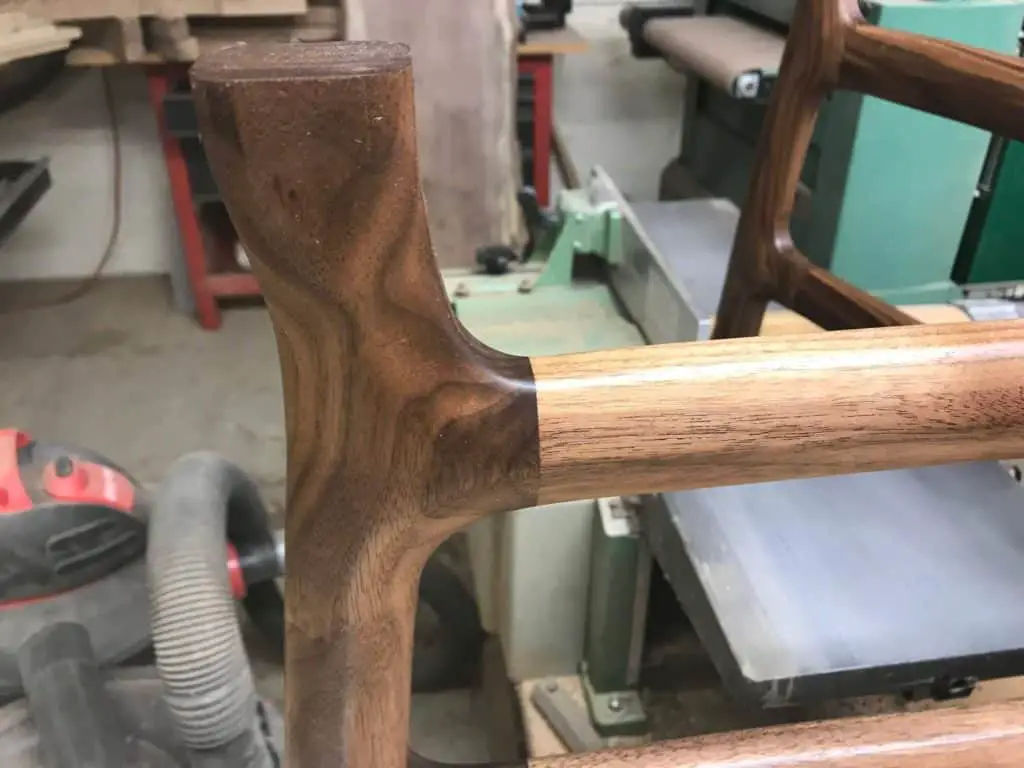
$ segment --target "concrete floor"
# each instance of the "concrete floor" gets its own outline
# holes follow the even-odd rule
[[[225,312],[222,330],[204,333],[191,319],[173,312],[168,283],[163,277],[103,280],[86,296],[65,306],[0,313],[0,424],[25,429],[40,439],[89,446],[128,468],[143,484],[156,484],[173,461],[184,453],[202,449],[215,450],[235,461],[257,479],[271,508],[279,515],[283,509],[285,452],[281,391],[273,334],[263,307],[238,307]],[[437,760],[472,761],[488,759],[480,708],[469,690],[414,697],[411,733],[414,749]],[[0,309],[35,304],[59,295],[67,286],[34,284],[0,285]],[[264,660],[253,658],[262,691],[273,699],[281,696],[281,670]]]

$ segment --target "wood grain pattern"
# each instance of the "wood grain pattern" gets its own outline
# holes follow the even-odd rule
[[[781,338],[730,340],[531,360],[498,353],[470,337],[453,317],[432,253],[418,177],[410,58],[404,46],[379,42],[232,47],[203,57],[191,73],[208,158],[267,301],[276,334],[284,387],[288,448],[287,542],[292,557],[286,587],[286,712],[290,768],[401,768],[405,765],[413,617],[419,571],[429,553],[444,536],[484,515],[548,501],[1024,454],[1024,322],[930,326]],[[774,295],[823,325],[907,323],[913,319],[809,266],[791,244],[787,227],[799,172],[820,97],[840,81],[844,40],[859,21],[852,0],[800,0],[729,274],[717,335],[756,333],[768,298]],[[684,766],[746,756],[746,765],[783,765],[801,759],[841,765],[885,766],[898,758],[941,766],[937,734],[964,734],[944,746],[997,765],[1003,748],[1020,747],[1019,710],[996,710],[981,718],[874,721],[857,731],[822,723],[753,735],[719,738],[549,765]],[[884,744],[905,736],[925,745],[903,754]]]
[[[1024,748],[1024,701],[971,709],[955,709],[867,718],[852,718],[703,736],[676,742],[666,742],[641,749],[615,750],[530,761],[530,768],[784,768],[800,766],[826,766],[834,768],[1018,768]]]
[[[778,294],[780,285],[800,280],[802,257],[783,259],[781,255],[795,253],[789,226],[803,162],[817,118],[819,103],[836,84],[842,59],[842,42],[847,26],[859,17],[856,0],[799,0],[792,20],[775,90],[758,139],[751,179],[737,228],[713,337],[718,338],[756,336],[768,302]]]
[[[780,336],[820,332],[823,328],[797,313],[783,308],[766,311],[760,330],[760,336]],[[970,322],[971,319],[963,309],[955,305],[943,304],[931,304],[927,305],[908,305],[897,308],[905,312],[917,323],[932,324],[948,324]]]
[[[829,330],[895,325],[913,322],[911,317],[813,265],[793,245],[789,228],[796,188],[821,100],[834,88],[853,90],[985,128],[1011,138],[1024,139],[1024,60],[960,44],[867,25],[854,4],[843,0],[798,0],[774,95],[760,136],[750,187],[738,227],[715,330],[715,338],[756,335],[768,301],[776,300]]]
[[[489,510],[533,505],[538,479],[536,406],[529,360],[495,353],[464,333],[453,317],[432,255],[417,174],[412,87],[408,50],[401,45],[353,43],[232,47],[202,59],[193,70],[197,106],[210,162],[265,295],[276,332],[284,385],[288,449],[287,543],[293,553],[286,585],[286,708],[289,766],[398,768],[405,765],[413,617],[419,568],[441,539]]]
[[[812,264],[802,255],[795,251],[782,257],[795,262],[787,274],[792,278],[778,288],[776,299],[826,330],[838,330],[915,324],[917,322],[911,314],[861,290],[834,275],[827,270]]]
[[[862,24],[850,28],[845,35],[839,86],[881,98],[985,129],[1008,138],[1024,140],[1024,59],[980,49],[949,41],[924,37],[897,30]]]
[[[1015,321],[868,330],[778,338],[755,338],[650,347],[534,359],[541,442],[541,503],[802,477],[1015,456],[1024,449],[1024,323]]]

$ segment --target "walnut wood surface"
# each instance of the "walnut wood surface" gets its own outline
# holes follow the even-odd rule
[[[406,762],[412,628],[419,568],[441,539],[485,511],[533,504],[539,473],[536,410],[529,360],[492,352],[465,334],[453,319],[431,251],[417,173],[411,74],[407,48],[397,45],[362,43],[235,47],[200,60],[192,72],[204,143],[219,185],[262,287],[276,332],[284,385],[288,458],[286,537],[293,558],[286,582],[286,708],[289,767],[396,768]]]
[[[954,42],[924,37],[901,31],[862,24],[849,29],[844,37],[843,60],[840,70],[839,87],[871,95],[982,128],[1009,138],[1024,140],[1024,62],[1021,58],[978,49]]]
[[[867,718],[852,718],[710,735],[629,750],[613,750],[530,761],[530,768],[771,768],[794,768],[798,766],[823,766],[837,768],[1019,768],[1024,750],[1024,702],[1015,702],[974,709],[951,709],[912,714],[899,714]]]
[[[956,43],[868,25],[850,0],[799,0],[772,101],[760,136],[750,186],[738,228],[714,333],[716,338],[757,335],[767,302],[774,299],[829,330],[908,324],[914,319],[812,264],[793,246],[789,226],[796,188],[821,100],[834,88],[854,90],[978,126],[1011,138],[1024,139],[1024,60]]]
[[[647,347],[534,359],[541,443],[540,502],[684,489],[960,461],[1014,457],[1024,446],[1024,324],[1016,321],[866,330],[776,338],[755,338]]]
[[[757,335],[767,303],[779,293],[792,291],[792,284],[801,278],[803,258],[783,259],[783,255],[796,253],[788,230],[803,162],[814,129],[820,101],[836,84],[842,59],[842,40],[848,25],[860,16],[855,0],[800,0],[793,17],[775,88],[757,144],[752,174],[736,233],[714,332],[715,339]]]
[[[561,499],[883,468],[1024,454],[1024,323],[936,326],[773,339],[746,339],[531,360],[495,352],[469,336],[453,317],[432,254],[417,173],[412,86],[407,49],[379,42],[235,47],[204,57],[193,69],[197,107],[210,164],[265,295],[277,338],[284,386],[288,448],[287,575],[286,706],[289,768],[401,768],[406,765],[412,629],[418,573],[429,552],[448,534],[486,514]],[[908,323],[911,318],[809,266],[792,247],[787,228],[798,174],[820,97],[839,82],[844,38],[859,21],[853,8],[825,0],[800,0],[730,271],[718,335],[756,333],[768,296],[777,296],[823,325]],[[818,755],[816,744],[853,737],[821,725],[766,735],[781,749]],[[698,753],[683,745],[607,761],[564,765],[689,765]],[[995,754],[982,739],[979,756]]]

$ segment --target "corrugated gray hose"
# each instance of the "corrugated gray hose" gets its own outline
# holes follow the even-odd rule
[[[226,533],[238,545],[235,532],[270,535],[268,515],[254,483],[240,468],[214,453],[195,453],[177,460],[160,486],[148,528],[147,566],[151,599],[153,645],[165,698],[194,767],[272,768],[279,762],[267,744],[251,671],[240,630],[226,566]]]

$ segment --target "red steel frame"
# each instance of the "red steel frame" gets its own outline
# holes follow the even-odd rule
[[[229,297],[253,297],[261,295],[258,283],[250,273],[235,271],[211,271],[213,235],[204,231],[194,201],[186,163],[179,140],[168,132],[164,110],[164,98],[168,91],[187,74],[188,64],[149,66],[146,70],[149,97],[158,127],[170,184],[173,204],[180,234],[189,286],[194,299],[197,322],[205,330],[218,330],[222,321],[218,299]],[[534,84],[533,171],[533,185],[541,205],[548,205],[550,200],[550,181],[553,99],[553,55],[521,55],[518,60],[518,73],[532,75]]]
[[[534,94],[533,152],[533,185],[539,202],[543,207],[550,204],[550,180],[553,113],[553,74],[554,56],[550,54],[522,55],[518,59],[518,74],[529,74],[533,76]]]

